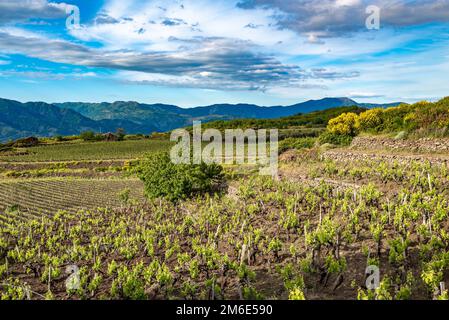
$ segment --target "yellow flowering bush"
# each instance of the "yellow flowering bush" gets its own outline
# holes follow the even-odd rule
[[[327,128],[329,132],[333,134],[353,136],[357,135],[357,133],[360,127],[360,123],[359,116],[354,113],[344,113],[339,116],[335,118],[330,120]]]
[[[362,113],[359,115],[360,127],[361,130],[365,130],[374,128],[378,126],[382,123],[382,119],[381,117],[384,111],[384,110],[380,108],[375,108],[377,109],[372,109]]]

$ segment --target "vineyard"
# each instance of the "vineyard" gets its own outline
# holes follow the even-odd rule
[[[154,140],[129,140],[131,141],[109,142],[82,142],[46,145],[29,148],[23,148],[11,154],[0,153],[0,161],[15,162],[35,162],[58,161],[102,160],[119,159],[133,159],[138,158],[149,152],[155,152],[169,149],[170,145],[170,141]]]
[[[124,162],[72,162],[61,165],[67,170],[86,170],[98,172],[94,178],[5,178],[0,184],[3,207],[0,240],[0,292],[3,299],[304,299],[448,299],[444,284],[449,281],[448,188],[449,167],[422,161],[393,161],[370,159],[349,162],[327,159],[321,151],[299,151],[296,156],[282,162],[278,180],[248,172],[245,176],[228,174],[229,191],[223,196],[207,195],[175,203],[162,200],[143,200],[143,187],[140,181],[123,173]],[[370,266],[380,268],[380,284],[375,290],[367,290],[365,269]],[[47,164],[17,164],[10,164],[7,170],[26,171],[49,169]],[[104,170],[115,172],[113,177],[103,178]]]
[[[129,188],[129,197],[136,200],[143,200],[143,186],[139,180],[133,180],[129,179],[125,180],[113,179],[106,180],[94,179],[79,179],[73,178],[69,179],[53,178],[47,179],[29,179],[26,181],[14,181],[0,182],[0,193],[3,197],[0,201],[0,210],[4,211],[5,216],[0,215],[0,219],[7,217],[13,218],[22,214],[38,217],[42,214],[50,215],[55,213],[60,210],[75,212],[81,209],[86,209],[102,207],[116,207],[122,205],[119,194]]]

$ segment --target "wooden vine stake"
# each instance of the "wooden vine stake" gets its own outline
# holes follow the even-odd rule
[[[247,250],[247,245],[245,244],[243,244],[241,252],[240,263],[240,265],[243,265],[245,259],[245,255]]]

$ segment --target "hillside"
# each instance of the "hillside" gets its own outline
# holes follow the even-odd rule
[[[86,117],[90,118],[97,121],[104,120],[126,119],[135,123],[141,127],[142,131],[132,133],[150,133],[154,131],[167,131],[176,128],[185,126],[191,123],[191,117],[186,114],[182,114],[183,109],[175,106],[160,104],[148,105],[135,102],[116,102],[112,103],[70,103],[54,104],[58,107],[75,111]]]
[[[325,127],[329,120],[343,113],[349,112],[360,113],[366,111],[366,108],[355,106],[345,106],[341,107],[337,107],[303,114],[297,114],[292,116],[275,119],[238,119],[226,121],[215,121],[203,125],[203,128],[230,129],[237,129],[235,128],[246,129],[250,128],[257,129],[265,128],[267,129],[271,128],[284,129],[298,127]]]
[[[0,141],[5,141],[11,139],[17,139],[30,136],[76,135],[83,131],[90,130],[100,132],[114,131],[118,128],[125,128],[125,130],[140,130],[139,126],[125,119],[95,121],[69,109],[62,109],[50,104],[39,102],[22,103],[10,100],[0,99]]]
[[[142,104],[135,102],[91,103],[79,103],[73,102],[58,104],[54,104],[62,108],[68,108],[94,120],[115,119],[126,119],[137,123],[144,127],[149,124],[156,126],[159,131],[168,131],[177,128],[191,125],[194,120],[199,120],[204,122],[208,122],[217,120],[250,119],[272,119],[307,113],[332,108],[347,106],[357,106],[366,108],[383,107],[399,105],[401,103],[395,103],[382,105],[374,104],[361,104],[353,100],[346,98],[326,98],[319,100],[312,100],[289,106],[283,106],[263,107],[251,104],[219,104],[208,106],[185,109],[173,105],[157,104]]]
[[[124,128],[127,133],[135,134],[140,133],[165,132],[181,127],[189,126],[196,120],[207,122],[219,120],[223,121],[239,119],[273,119],[292,116],[300,113],[304,114],[319,110],[325,110],[331,108],[350,106],[378,107],[374,104],[360,104],[348,98],[327,98],[320,100],[313,100],[289,106],[262,107],[257,105],[243,104],[232,105],[228,104],[222,104],[186,109],[172,105],[158,104],[142,104],[135,102],[94,103],[77,103],[72,102],[56,104],[49,104],[41,102],[34,102],[22,103],[12,100],[0,99],[0,110],[1,114],[0,123],[0,141],[4,141],[32,136],[76,135],[83,131],[90,130],[98,132],[114,131],[118,128]],[[282,123],[277,122],[276,126],[283,126]],[[290,126],[289,122],[284,125]],[[266,122],[261,122],[264,126]]]

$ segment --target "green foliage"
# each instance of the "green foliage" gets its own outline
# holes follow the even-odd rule
[[[363,289],[359,289],[358,292],[358,300],[383,300],[387,301],[389,300],[393,300],[393,298],[390,292],[391,290],[392,285],[391,280],[389,277],[385,277],[380,283],[379,287],[373,291],[369,290],[365,292]]]
[[[117,276],[114,280],[111,287],[111,293],[113,296],[120,297],[127,299],[136,300],[143,300],[147,298],[145,291],[145,284],[144,277],[142,277],[143,268],[143,264],[139,264],[130,270],[125,266],[124,266],[117,270]]]
[[[150,134],[150,139],[157,140],[169,140],[170,138],[170,134],[168,133],[154,132]]]
[[[126,131],[122,128],[118,128],[116,131],[115,135],[117,136],[117,140],[119,141],[123,141],[124,140],[126,135]]]
[[[118,193],[119,200],[124,204],[127,204],[129,202],[130,198],[130,194],[131,190],[128,188],[126,188],[124,189]]]
[[[255,301],[264,299],[263,295],[258,292],[255,288],[249,286],[245,286],[242,290],[243,298],[246,300]]]
[[[204,129],[212,128],[220,130],[231,129],[247,129],[251,128],[256,129],[267,129],[271,128],[284,129],[295,127],[300,127],[302,126],[311,128],[318,127],[325,127],[330,119],[337,117],[343,113],[347,113],[349,112],[358,114],[366,110],[366,109],[355,106],[349,107],[341,107],[328,109],[326,110],[313,112],[305,114],[300,114],[288,117],[273,119],[239,119],[227,121],[215,121],[208,123],[202,125]]]
[[[425,101],[419,102],[411,105],[405,104],[385,109],[374,109],[361,113],[357,118],[354,114],[349,118],[347,113],[330,120],[328,128],[330,132],[342,135],[356,135],[358,131],[377,133],[393,133],[404,132],[403,136],[407,136],[409,132],[415,137],[432,136],[439,137],[448,135],[449,131],[449,96],[437,102],[433,103]]]
[[[173,164],[168,153],[163,152],[151,155],[143,161],[139,169],[139,176],[145,185],[145,193],[147,197],[151,199],[160,198],[165,198],[171,201],[176,201],[189,198],[196,194],[202,194],[213,191],[214,187],[224,182],[223,168],[216,164],[212,164],[208,165],[204,163],[198,165],[192,164]]]
[[[314,138],[309,137],[307,138],[288,138],[284,140],[279,143],[279,152],[284,152],[290,149],[298,149],[296,150],[312,148],[317,140]]]
[[[346,267],[346,261],[344,258],[336,259],[335,258],[333,255],[329,255],[326,257],[326,261],[325,263],[328,273],[333,273],[337,274],[345,271]]]
[[[150,137],[143,134],[131,134],[133,135],[128,134],[126,136],[125,134],[124,140],[142,140],[147,139]]]
[[[97,141],[101,140],[101,137],[94,132],[92,131],[85,131],[80,134],[80,138],[85,141]]]
[[[279,270],[281,276],[284,282],[285,287],[289,293],[289,300],[306,300],[303,290],[304,290],[305,286],[304,280],[302,276],[298,271],[293,264],[289,263],[283,268]]]
[[[329,144],[341,146],[346,146],[350,145],[353,139],[353,137],[349,135],[343,135],[332,133],[328,131],[327,131],[320,135],[320,136],[318,140],[320,144],[325,144],[329,143]]]
[[[30,294],[29,287],[26,285],[21,283],[19,279],[15,278],[17,279],[10,280],[5,283],[2,284],[2,288],[3,287],[7,289],[2,292],[1,293],[0,300],[22,300],[29,299],[31,295]]]

